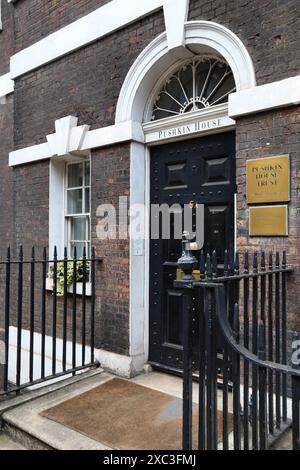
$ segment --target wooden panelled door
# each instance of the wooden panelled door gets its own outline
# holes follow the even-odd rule
[[[193,201],[199,204],[204,204],[204,251],[210,253],[215,249],[218,256],[218,263],[223,264],[222,254],[226,248],[233,253],[234,247],[234,196],[236,191],[235,170],[235,132],[228,132],[210,136],[163,145],[153,148],[151,152],[150,174],[151,182],[150,198],[151,204],[167,204],[171,206],[176,202],[182,206]],[[151,364],[173,371],[182,370],[182,322],[180,305],[182,292],[173,288],[173,282],[176,278],[176,263],[181,254],[181,241],[174,238],[171,227],[171,236],[170,240],[156,239],[150,239],[150,285],[149,308],[150,321],[149,358]],[[197,320],[197,308],[195,308],[195,320]]]

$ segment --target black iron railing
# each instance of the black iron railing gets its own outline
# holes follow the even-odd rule
[[[74,375],[81,370],[100,366],[95,357],[95,311],[96,265],[97,259],[93,248],[89,259],[84,249],[82,258],[78,258],[75,248],[72,258],[68,257],[67,249],[65,249],[63,259],[58,259],[56,247],[51,260],[44,248],[42,258],[37,258],[33,247],[30,259],[25,260],[22,245],[17,260],[12,258],[10,248],[5,261],[0,261],[0,300],[3,306],[3,315],[0,319],[4,344],[4,363],[1,370],[3,386],[0,395],[6,395],[60,377],[70,374]]]
[[[193,280],[192,271],[195,265],[195,260],[185,245],[183,255],[178,264],[184,272],[184,279],[175,281],[174,286],[184,290],[182,303],[184,332],[183,353],[184,361],[183,380],[183,448],[187,450],[192,448],[192,438],[194,430],[192,419],[193,390],[192,385],[194,369],[199,370],[199,404],[198,449],[267,449],[279,435],[291,425],[293,432],[293,449],[300,449],[299,417],[300,397],[300,372],[295,365],[288,365],[289,356],[295,351],[288,347],[298,336],[297,332],[288,340],[287,321],[287,275],[293,271],[286,263],[286,254],[278,255],[269,254],[267,266],[265,253],[253,254],[252,270],[249,266],[249,252],[244,253],[242,264],[238,253],[234,261],[230,263],[228,253],[224,252],[224,265],[218,264],[216,253],[211,256],[200,253],[200,280]],[[193,332],[195,325],[192,320],[192,308],[195,297],[199,298],[199,341],[197,358],[195,359],[193,340]],[[289,419],[288,404],[291,404],[292,412]]]

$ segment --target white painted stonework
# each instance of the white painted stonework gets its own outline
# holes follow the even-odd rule
[[[68,116],[61,119],[55,121],[55,128],[56,132],[47,136],[47,140],[51,154],[59,156],[66,155],[72,151],[74,152],[80,150],[84,141],[85,135],[89,129],[89,125],[77,126],[78,120],[75,116]]]
[[[0,98],[8,95],[14,91],[14,82],[15,81],[11,80],[10,75],[8,72],[7,74],[0,76]]]
[[[67,26],[62,28],[23,50],[12,56],[10,68],[12,78],[18,77],[29,71],[41,66],[99,39],[162,7],[164,0],[149,0],[145,1],[135,0],[126,0],[126,6],[124,9],[124,0],[113,0]]]
[[[289,106],[298,105],[300,102],[300,74],[298,76],[267,84],[234,93],[229,96],[229,116],[236,117],[251,114],[285,106]]]
[[[184,25],[188,18],[189,6],[189,0],[164,0],[164,13],[166,29],[168,40],[168,46],[169,50],[175,50],[185,45],[185,36]]]
[[[141,124],[130,121],[111,126],[90,131],[88,125],[77,126],[78,119],[73,116],[68,116],[55,121],[55,126],[56,132],[45,137],[48,142],[10,152],[9,157],[9,166],[15,166],[50,158],[69,155],[86,156],[91,149],[122,142],[129,141],[145,141]]]
[[[101,363],[101,367],[118,375],[122,377],[129,378],[133,377],[140,373],[144,366],[145,362],[144,356],[127,356],[121,355],[100,349],[95,349],[95,358]]]
[[[143,128],[145,135],[145,144],[158,144],[167,141],[183,140],[184,139],[215,132],[225,131],[233,129],[235,125],[235,121],[228,117],[228,104],[223,104],[197,111],[188,113],[178,116],[174,116],[144,124]]]
[[[151,120],[153,102],[160,89],[161,85],[170,74],[180,66],[182,60],[169,52],[167,34],[163,33],[148,45],[135,61],[127,75],[121,90],[116,111],[116,123],[132,120],[136,122],[146,122]],[[202,52],[218,54],[226,60],[231,68],[235,79],[237,90],[242,90],[256,86],[255,74],[252,61],[245,47],[236,35],[226,28],[216,23],[204,21],[194,21],[185,23],[185,44],[198,55]]]
[[[112,0],[112,1],[97,9],[89,14],[51,34],[41,40],[17,53],[11,57],[11,67],[10,65],[11,78],[17,78],[25,73],[52,61],[103,37],[151,13],[163,7],[166,21],[166,29],[169,40],[169,48],[170,50],[183,44],[184,30],[183,25],[187,19],[189,0],[149,0],[145,1],[135,0],[126,0],[126,5],[124,5],[124,0]]]
[[[22,384],[29,382],[30,341],[30,331],[22,329],[21,338],[21,375],[20,379]],[[11,326],[9,329],[9,361],[8,380],[12,383],[16,383],[17,338],[17,328]],[[41,376],[41,347],[42,335],[38,333],[34,333],[34,346],[33,353],[34,359],[33,376],[33,380],[38,380]],[[52,376],[52,337],[46,335],[45,340],[45,376]],[[56,340],[56,370],[58,374],[63,371],[63,340],[58,338]],[[72,369],[72,342],[67,341],[66,350],[66,363],[67,369]],[[82,347],[80,344],[76,344],[76,365],[81,367],[82,355]],[[86,346],[86,363],[88,364],[91,360],[91,350],[89,346]],[[50,383],[55,382],[62,379],[60,378],[48,382]],[[38,388],[38,386],[34,386],[30,389]]]

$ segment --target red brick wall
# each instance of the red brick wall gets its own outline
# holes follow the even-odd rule
[[[13,213],[13,173],[12,169],[8,167],[8,153],[13,147],[13,128],[14,124],[13,109],[13,94],[0,102],[0,222],[0,237],[1,243],[0,252],[0,256],[4,253],[7,245],[12,242],[11,237],[12,233]]]
[[[154,37],[164,30],[164,22],[162,13],[157,13],[99,41],[28,74],[15,81],[15,116],[16,120],[15,135],[15,146],[21,148],[38,143],[45,140],[45,136],[54,130],[54,121],[59,118],[70,114],[79,116],[79,123],[88,124],[93,128],[110,125],[114,123],[117,101],[123,82],[130,67],[138,55]]]
[[[111,0],[32,0],[20,0],[14,4],[15,22],[15,46],[16,52],[24,48],[29,46],[35,42],[91,12],[109,2]]]
[[[33,245],[42,253],[43,247],[48,246],[49,228],[49,161],[42,161],[26,165],[15,167],[13,171],[14,175],[14,197],[13,201],[14,207],[14,238],[15,252],[17,252],[18,247],[21,243],[24,244],[25,254],[28,258],[30,254],[30,250]]]
[[[104,259],[99,267],[97,293],[96,315],[99,320],[99,331],[100,339],[98,346],[110,351],[122,354],[128,354],[129,348],[129,240],[99,240],[96,234],[97,222],[96,213],[97,207],[101,204],[111,204],[118,208],[119,196],[130,196],[130,147],[128,143],[97,150],[92,152],[92,242],[96,248],[96,256]]]
[[[300,73],[300,55],[297,53],[300,41],[300,29],[299,0],[234,0],[200,0],[190,0],[189,20],[205,20],[217,22],[227,27],[239,37],[248,50],[254,64],[258,85],[286,78]]]
[[[288,293],[289,330],[297,328],[300,332],[299,290],[300,274],[300,200],[299,194],[300,184],[300,107],[298,106],[259,114],[243,118],[238,120],[236,130],[237,154],[237,183],[238,187],[237,206],[237,245],[240,250],[250,249],[252,252],[264,250],[273,252],[286,250],[288,263],[296,267],[295,272],[289,279]],[[291,201],[289,205],[289,237],[249,237],[249,207],[246,202],[246,160],[253,158],[259,158],[274,155],[290,153],[291,165]]]
[[[10,57],[13,53],[13,49],[14,45],[13,43],[14,35],[13,10],[12,5],[7,3],[7,1],[2,1],[1,4],[2,31],[0,31],[0,76],[9,72]]]

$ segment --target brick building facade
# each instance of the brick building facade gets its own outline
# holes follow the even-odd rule
[[[140,5],[136,0],[75,0],[67,1],[17,0],[12,3],[1,0],[2,30],[0,34],[0,136],[0,201],[2,253],[9,243],[15,252],[22,242],[28,255],[32,243],[39,251],[46,245],[51,251],[56,244],[61,248],[69,242],[63,236],[63,209],[55,206],[64,192],[65,179],[59,162],[71,162],[83,158],[91,158],[91,245],[95,246],[97,255],[103,259],[98,275],[96,311],[99,329],[96,346],[103,364],[126,375],[135,374],[148,361],[149,313],[149,249],[146,242],[141,247],[132,240],[99,240],[97,236],[97,209],[100,204],[118,204],[119,197],[128,196],[132,203],[149,203],[149,189],[152,183],[149,170],[150,153],[155,146],[178,140],[178,134],[172,139],[161,139],[160,129],[184,129],[186,140],[209,135],[208,128],[191,132],[184,127],[195,122],[209,122],[219,118],[216,136],[230,130],[235,130],[237,199],[235,212],[236,224],[235,243],[239,250],[287,250],[289,264],[298,267],[300,259],[299,204],[300,162],[300,58],[298,52],[300,40],[300,13],[298,0],[261,1],[200,0],[151,0]],[[213,106],[199,109],[190,122],[189,112],[178,112],[178,124],[173,116],[167,121],[151,120],[151,113],[157,96],[171,74],[176,72],[185,63],[200,55],[218,57],[230,66],[236,86],[229,99],[220,104],[215,115]],[[289,154],[291,163],[291,200],[288,204],[289,216],[289,237],[249,237],[249,206],[246,200],[246,160],[284,154]],[[296,267],[289,299],[290,329],[299,328],[297,289],[299,272]],[[68,116],[76,117],[78,121],[64,120]]]

